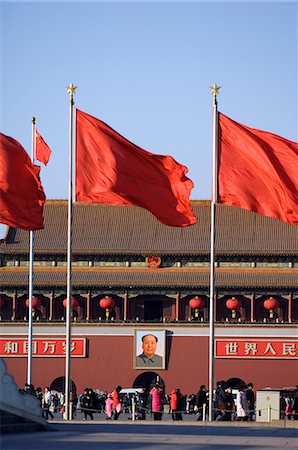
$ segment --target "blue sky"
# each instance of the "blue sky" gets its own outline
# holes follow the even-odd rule
[[[54,152],[47,167],[42,167],[42,181],[48,199],[68,198],[68,149],[69,105],[66,87],[71,81],[78,86],[75,97],[76,107],[106,122],[125,137],[141,147],[154,153],[170,155],[190,169],[188,175],[194,183],[191,199],[211,199],[212,99],[209,87],[215,82],[222,86],[218,100],[220,111],[237,121],[252,127],[275,133],[297,142],[297,2],[124,2],[10,2],[0,2],[1,23],[0,40],[1,88],[0,113],[1,132],[16,138],[30,154],[31,138],[31,117],[35,115],[38,130]]]

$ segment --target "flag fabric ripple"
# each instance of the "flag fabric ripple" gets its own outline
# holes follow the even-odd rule
[[[142,149],[126,139],[100,120],[91,116],[77,109],[76,114],[76,200],[82,202],[121,205],[135,205],[149,210],[161,223],[171,226],[183,227],[196,223],[196,218],[192,211],[190,204],[190,193],[193,187],[192,181],[185,176],[188,170],[185,166],[178,163],[170,156],[156,155]]]
[[[47,165],[51,154],[51,150],[38,131],[36,129],[36,159],[41,162],[45,165]]]
[[[39,177],[40,167],[33,164],[29,156],[19,142],[10,137],[0,133],[0,222],[9,226],[26,230],[36,230],[44,228],[43,219],[43,208],[46,197]]]
[[[251,128],[236,122],[219,112],[218,131],[218,203],[239,207],[248,210],[286,222],[293,225],[298,225],[298,144],[272,133]]]

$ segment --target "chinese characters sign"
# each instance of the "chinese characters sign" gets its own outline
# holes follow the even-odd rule
[[[66,351],[66,343],[65,339],[57,338],[52,339],[33,339],[32,346],[32,357],[65,357]],[[13,338],[11,339],[7,338],[0,338],[0,357],[28,357],[28,340],[24,338]],[[86,338],[71,339],[70,353],[72,357],[86,357]]]
[[[235,338],[237,339],[228,339],[222,340],[218,338],[215,342],[215,357],[220,358],[236,358],[249,359],[253,358],[258,359],[298,359],[298,341],[278,340],[271,340],[249,339],[245,340]]]

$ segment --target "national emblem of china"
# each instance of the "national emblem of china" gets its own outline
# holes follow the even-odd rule
[[[161,262],[161,258],[157,256],[148,256],[147,258],[146,256],[146,261],[148,268],[152,269],[156,269],[160,267]]]

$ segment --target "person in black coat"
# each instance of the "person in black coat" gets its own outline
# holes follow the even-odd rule
[[[215,400],[217,412],[216,421],[225,421],[226,419],[227,407],[228,407],[226,394],[225,389],[225,381],[218,381],[217,384],[217,388],[215,394]]]
[[[203,420],[203,412],[204,404],[207,412],[207,404],[208,404],[206,387],[205,385],[201,385],[196,397],[196,402],[198,418],[196,419],[199,421]]]
[[[93,405],[93,399],[92,390],[87,388],[84,391],[83,395],[81,398],[81,409],[84,414],[84,416],[83,420],[87,420],[88,415],[92,421],[93,419],[93,411],[92,413]]]
[[[254,388],[253,383],[248,383],[247,388],[245,392],[247,401],[248,419],[250,421],[252,421],[255,414],[255,399]]]

